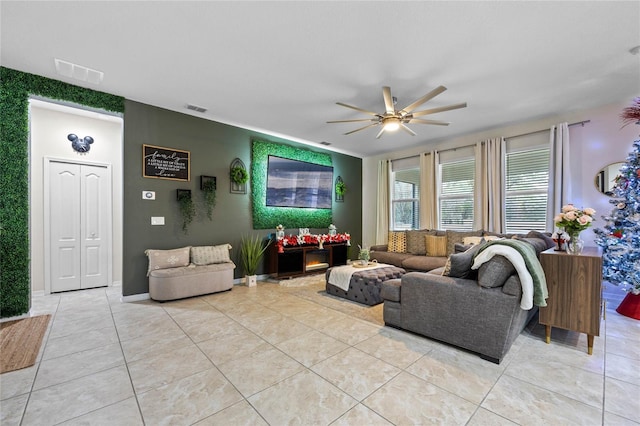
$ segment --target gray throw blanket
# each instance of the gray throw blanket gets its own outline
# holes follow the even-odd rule
[[[502,239],[490,241],[483,245],[473,258],[478,257],[482,252],[493,245],[499,245],[511,247],[521,255],[527,270],[531,276],[533,283],[533,302],[536,306],[547,307],[546,300],[548,297],[548,292],[545,275],[541,265],[537,257],[534,247],[529,242],[513,239]]]

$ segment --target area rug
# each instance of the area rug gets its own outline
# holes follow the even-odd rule
[[[7,372],[22,369],[34,365],[45,333],[51,316],[49,315],[42,315],[33,317],[0,323],[0,374]]]
[[[321,284],[325,284],[325,276],[324,272],[319,274],[309,275],[295,278],[278,280],[279,285],[283,287],[301,287],[314,285]]]

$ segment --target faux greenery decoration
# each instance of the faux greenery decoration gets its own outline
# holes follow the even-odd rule
[[[345,194],[346,190],[346,186],[344,182],[342,181],[338,181],[335,186],[335,190],[337,195],[342,196]]]
[[[181,215],[182,215],[183,221],[182,229],[185,234],[187,233],[187,229],[193,220],[196,214],[195,205],[192,198],[190,190],[180,190],[179,188],[177,197],[178,201]]]
[[[306,228],[327,228],[332,222],[332,209],[295,208],[266,206],[266,184],[268,156],[272,155],[284,158],[299,160],[328,166],[332,166],[332,159],[330,154],[307,150],[296,147],[257,140],[253,140],[251,169],[252,181],[251,189],[252,193],[253,225],[254,229],[271,229],[282,223],[286,223],[289,228],[301,227]]]
[[[246,276],[256,275],[259,266],[264,253],[272,242],[268,240],[266,245],[263,246],[262,238],[258,235],[254,237],[246,236],[241,237],[241,249],[240,253],[241,259]]]
[[[244,168],[237,166],[233,167],[230,171],[230,177],[233,182],[237,184],[243,184],[247,182],[249,178],[249,176],[247,172]]]
[[[211,180],[207,180],[202,183],[202,189],[204,193],[205,202],[207,210],[207,217],[212,220],[213,209],[216,203],[216,183],[212,178]]]
[[[29,217],[28,180],[29,172],[28,151],[29,129],[28,106],[29,96],[33,95],[54,100],[60,100],[114,112],[124,112],[124,98],[71,85],[66,83],[3,67],[0,67],[0,114],[2,121],[0,128],[0,145],[2,154],[0,158],[0,222],[2,226],[2,237],[0,241],[0,316],[5,317],[15,316],[28,312],[30,300],[29,235]]]

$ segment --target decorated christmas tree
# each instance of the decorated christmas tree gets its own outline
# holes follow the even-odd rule
[[[614,198],[610,201],[614,206],[609,216],[602,216],[606,224],[603,229],[595,229],[596,237],[596,243],[603,248],[603,279],[613,284],[621,286],[624,290],[634,295],[640,295],[640,140],[636,140],[633,144],[633,150],[629,155],[614,181],[615,185],[613,190]],[[640,98],[635,98],[633,107],[625,108],[621,116],[624,122],[640,124]]]

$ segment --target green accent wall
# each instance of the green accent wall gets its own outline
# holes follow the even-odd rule
[[[29,130],[28,101],[31,96],[77,104],[108,111],[124,112],[124,98],[72,85],[62,82],[0,66],[0,115],[1,119],[0,136],[1,153],[0,158],[0,316],[4,318],[23,314],[29,311],[30,303],[29,230]]]
[[[180,247],[228,243],[234,246],[231,255],[236,264],[235,278],[244,276],[238,254],[242,235],[259,235],[266,238],[276,229],[254,229],[251,189],[253,177],[248,182],[247,194],[230,194],[229,165],[237,157],[252,171],[252,140],[258,140],[302,150],[315,152],[329,158],[336,176],[341,175],[350,190],[342,203],[334,203],[331,216],[339,232],[349,232],[355,245],[362,241],[362,201],[360,189],[362,185],[362,159],[321,149],[260,133],[127,100],[125,104],[124,149],[123,296],[148,293],[146,249],[168,249]],[[191,181],[187,182],[142,177],[142,144],[186,150],[191,152]],[[182,230],[182,223],[176,198],[176,189],[190,189],[196,204],[197,213],[186,234]],[[213,221],[207,218],[203,195],[199,185],[201,175],[217,177],[216,205],[213,211]],[[141,196],[143,190],[156,191],[156,201],[143,200]],[[164,216],[165,226],[150,225],[152,216]],[[328,229],[305,226],[315,233],[326,233]],[[262,267],[257,274],[267,273]],[[287,229],[293,233],[297,234],[297,229]]]

